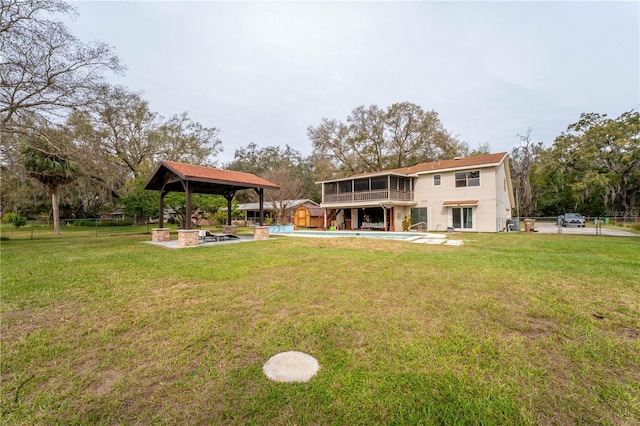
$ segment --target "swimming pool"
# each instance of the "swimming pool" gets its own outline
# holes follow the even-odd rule
[[[297,230],[297,231],[278,233],[273,234],[276,235],[302,237],[329,238],[350,238],[371,238],[397,240],[409,240],[429,238],[446,239],[446,235],[414,232],[387,232],[365,231],[303,231]]]

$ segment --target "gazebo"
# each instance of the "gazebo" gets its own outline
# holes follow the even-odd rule
[[[259,225],[263,226],[264,214],[264,189],[274,189],[279,190],[280,186],[252,174],[169,161],[161,161],[145,184],[144,189],[151,190],[156,190],[160,191],[159,202],[159,227],[163,229],[164,221],[164,196],[170,192],[186,192],[186,211],[191,213],[191,193],[197,193],[219,195],[223,195],[228,203],[228,223],[231,224],[232,200],[237,190],[254,189],[259,197],[260,214]],[[185,222],[185,230],[191,229],[191,221],[189,216]]]

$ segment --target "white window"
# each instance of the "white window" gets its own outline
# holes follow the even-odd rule
[[[455,173],[455,188],[462,187],[471,187],[480,186],[480,171],[470,171],[468,172],[459,172]]]
[[[441,176],[440,174],[436,174],[435,176],[434,174],[434,186],[440,186],[441,184]]]

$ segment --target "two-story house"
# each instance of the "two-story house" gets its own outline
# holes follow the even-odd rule
[[[322,185],[322,207],[328,210],[326,217],[342,229],[372,229],[401,231],[403,218],[410,215],[414,226],[430,231],[443,231],[450,229],[463,231],[494,232],[504,230],[515,206],[508,155],[506,152],[425,163],[409,167],[356,175],[344,178],[317,182]]]

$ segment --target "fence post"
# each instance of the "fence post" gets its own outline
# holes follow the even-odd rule
[[[98,231],[98,220],[100,219],[96,218],[95,221],[95,237],[97,237]]]

